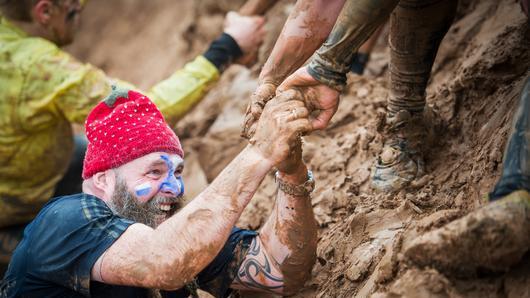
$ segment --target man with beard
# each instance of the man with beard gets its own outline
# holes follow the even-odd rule
[[[15,251],[0,290],[0,297],[147,297],[153,295],[160,297],[185,297],[197,295],[197,287],[219,297],[226,297],[232,289],[264,291],[284,295],[295,293],[309,276],[316,257],[317,230],[309,196],[314,186],[312,176],[301,159],[300,135],[310,130],[308,112],[296,91],[288,91],[271,100],[264,110],[250,143],[199,196],[184,207],[179,206],[185,189],[181,176],[184,166],[183,151],[176,135],[168,126],[159,110],[148,98],[138,92],[116,89],[90,112],[85,125],[89,142],[83,166],[83,193],[52,199],[25,230],[23,239]],[[263,179],[274,166],[277,170],[278,191],[273,211],[259,233],[233,227]]]
[[[43,205],[52,197],[81,192],[83,155],[86,149],[86,138],[80,135],[74,137],[71,124],[82,124],[91,109],[110,92],[113,79],[96,67],[80,62],[60,48],[75,40],[84,0],[0,0],[0,276],[4,271],[14,247],[20,239],[24,226],[33,219]],[[264,18],[256,16],[242,16],[235,12],[229,12],[226,17],[223,32],[219,38],[212,42],[206,51],[162,81],[155,84],[146,93],[163,113],[169,124],[173,125],[195,106],[218,79],[223,70],[235,62],[245,61],[254,56],[264,36]],[[131,87],[131,83],[119,81],[118,85]],[[175,9],[179,9],[180,4],[176,2]]]

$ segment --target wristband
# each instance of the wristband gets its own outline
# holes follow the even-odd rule
[[[315,187],[315,181],[313,177],[313,173],[308,170],[307,175],[307,181],[301,184],[293,184],[282,180],[279,176],[278,170],[275,175],[275,179],[278,184],[278,188],[283,192],[289,195],[300,197],[305,197],[309,196]]]

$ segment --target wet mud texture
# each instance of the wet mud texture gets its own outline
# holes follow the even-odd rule
[[[438,271],[428,264],[420,267],[406,260],[405,251],[411,241],[456,219],[461,218],[485,204],[484,195],[492,189],[501,172],[502,158],[516,104],[530,65],[530,35],[527,20],[516,1],[502,0],[460,1],[454,22],[440,46],[427,89],[427,108],[433,111],[427,121],[436,136],[425,154],[427,176],[415,182],[410,188],[395,195],[375,194],[369,187],[370,170],[382,145],[381,138],[376,129],[378,115],[384,112],[389,88],[387,81],[389,52],[382,37],[367,67],[368,76],[362,77],[351,75],[338,111],[328,130],[305,137],[304,158],[315,174],[316,188],[311,200],[319,226],[317,261],[310,278],[298,297],[530,297],[530,257],[528,253],[518,262],[502,272],[453,273],[449,270]],[[239,1],[186,1],[159,0],[146,2],[138,0],[90,0],[88,4],[81,40],[71,49],[74,54],[106,70],[113,76],[129,80],[141,86],[148,86],[164,77],[206,48],[208,38],[213,39],[221,28],[223,13],[229,9],[237,9]],[[186,151],[185,181],[189,198],[204,188],[245,145],[246,141],[239,137],[247,103],[257,84],[256,72],[239,67],[230,67],[200,105],[177,125],[177,130]],[[274,180],[271,172],[239,221],[242,227],[259,228],[270,213],[275,193]],[[272,21],[265,48],[270,50],[293,1],[280,1],[267,15]],[[266,60],[266,49],[260,55],[261,64]],[[481,247],[475,247],[477,255]]]

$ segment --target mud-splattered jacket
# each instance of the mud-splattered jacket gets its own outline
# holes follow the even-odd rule
[[[29,222],[36,214],[40,208],[53,194],[55,185],[65,173],[72,154],[73,146],[71,123],[83,123],[91,108],[108,94],[112,83],[116,83],[135,89],[132,85],[124,82],[112,80],[100,70],[88,64],[81,63],[49,41],[41,38],[31,37],[0,16],[0,227],[20,223]],[[152,87],[147,94],[163,113],[167,121],[172,125],[198,102],[204,95],[209,85],[219,77],[219,72],[215,65],[201,55],[187,64],[168,78]]]

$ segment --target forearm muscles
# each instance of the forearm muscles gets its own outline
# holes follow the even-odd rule
[[[264,177],[272,166],[261,158],[251,147],[246,147],[212,183],[208,188],[179,212],[158,227],[154,230],[139,224],[131,226],[107,251],[94,267],[92,276],[98,279],[98,269],[103,282],[113,284],[138,286],[151,288],[176,289],[188,282],[213,260],[225,243],[232,228]]]
[[[264,66],[260,75],[260,80],[278,85],[289,75],[303,64],[325,40],[332,28],[345,0],[298,0],[293,10],[285,24],[281,33],[267,61]]]
[[[274,209],[271,215],[260,232],[260,236],[255,239],[238,273],[237,287],[243,286],[256,290],[264,290],[284,294],[292,294],[302,287],[304,283],[308,278],[316,257],[317,227],[309,197],[293,197],[279,191]],[[304,182],[306,178],[305,166],[303,173],[291,176],[293,179],[292,183],[300,184]]]

